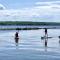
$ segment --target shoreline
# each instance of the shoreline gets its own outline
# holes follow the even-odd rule
[[[1,29],[0,27],[0,30],[38,30],[40,28],[3,28]]]

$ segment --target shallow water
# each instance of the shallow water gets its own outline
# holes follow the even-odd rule
[[[60,35],[60,30],[58,29],[59,30],[55,29],[48,29],[48,34],[50,37],[54,37],[49,39],[48,40],[48,45],[45,49],[44,42],[44,40],[41,40],[41,36],[44,36],[44,30],[42,29],[40,30],[23,30],[19,31],[19,39],[20,37],[19,41],[19,45],[17,46],[15,45],[14,36],[14,35],[16,31],[14,30],[7,30],[3,31],[5,30],[1,31],[0,29],[0,60],[8,60],[6,59],[11,60],[51,60],[49,59],[56,60],[60,60],[60,47],[59,40],[58,36]]]

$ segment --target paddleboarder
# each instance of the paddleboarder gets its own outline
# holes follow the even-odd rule
[[[16,47],[18,44],[19,38],[18,33],[17,31],[15,34],[15,39]]]

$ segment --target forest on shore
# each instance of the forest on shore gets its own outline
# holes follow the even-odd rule
[[[53,25],[54,26],[55,25],[57,25],[55,26],[60,25],[60,22],[38,22],[26,21],[0,21],[0,25],[43,25],[41,26],[46,25],[51,25],[49,26]]]

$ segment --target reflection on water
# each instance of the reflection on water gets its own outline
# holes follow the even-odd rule
[[[44,30],[43,29],[41,30],[29,30],[25,31],[27,30],[23,31],[19,31],[19,43],[17,47],[16,48],[15,42],[14,35],[16,31],[13,30],[9,31],[11,30],[7,31],[9,30],[5,31],[0,31],[0,59],[0,60],[4,59],[3,60],[7,59],[7,55],[8,56],[8,60],[12,59],[13,60],[13,59],[16,60],[16,59],[18,60],[22,59],[21,60],[27,59],[25,60],[41,60],[39,59],[44,60],[48,60],[53,59],[51,60],[56,59],[60,59],[60,49],[59,40],[58,36],[60,35],[60,31],[56,29],[54,30],[53,28],[52,30],[50,29],[48,30],[48,34],[50,37],[54,37],[53,38],[49,38],[48,40],[47,47],[44,46],[44,42],[46,41],[42,40],[41,41],[41,36],[44,36]],[[2,58],[1,57],[5,56],[6,57]]]

